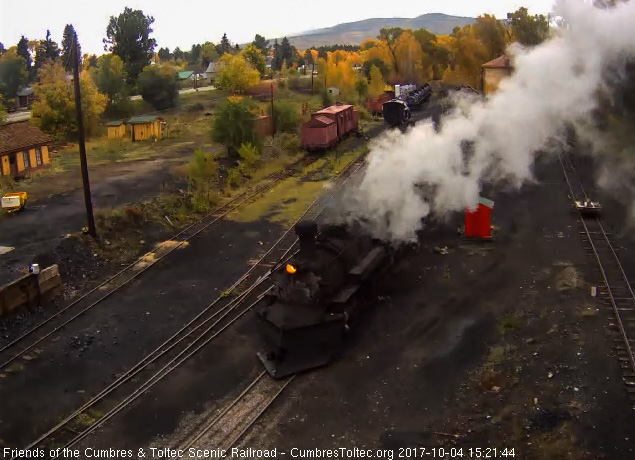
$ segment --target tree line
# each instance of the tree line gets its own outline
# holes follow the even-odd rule
[[[544,16],[530,15],[525,7],[509,14],[505,22],[488,15],[479,16],[474,24],[455,29],[450,35],[436,35],[424,29],[415,30],[396,28],[382,28],[378,37],[366,40],[360,45],[334,45],[298,50],[287,37],[271,41],[256,33],[253,41],[242,49],[224,34],[218,43],[195,44],[188,50],[161,48],[156,51],[156,40],[152,37],[154,17],[126,7],[120,15],[110,17],[103,42],[106,53],[99,57],[82,55],[77,35],[71,23],[65,26],[61,47],[52,38],[49,31],[43,40],[29,40],[23,36],[16,45],[7,49],[0,43],[0,95],[4,104],[9,106],[21,85],[34,84],[37,98],[33,111],[34,120],[44,128],[72,132],[75,128],[72,122],[72,81],[66,77],[74,62],[73,45],[77,41],[82,68],[80,80],[85,98],[85,114],[95,114],[94,122],[87,123],[87,131],[93,130],[99,116],[114,117],[126,116],[130,109],[129,95],[136,92],[158,110],[174,107],[178,96],[177,69],[205,70],[211,61],[216,64],[216,85],[233,93],[241,93],[264,77],[278,76],[292,84],[299,82],[296,75],[314,68],[318,72],[317,87],[338,86],[344,96],[356,95],[359,99],[379,93],[387,83],[405,82],[418,83],[433,79],[478,86],[481,64],[503,53],[510,42],[515,41],[527,46],[534,46],[549,37],[549,24]],[[69,120],[55,126],[51,120]]]

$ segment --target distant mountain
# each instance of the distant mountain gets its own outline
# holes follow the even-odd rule
[[[332,27],[307,31],[296,36],[288,37],[292,44],[301,50],[314,46],[341,44],[361,44],[366,38],[376,38],[381,28],[390,27],[400,27],[406,29],[414,29],[425,28],[436,34],[450,34],[455,27],[471,24],[476,20],[474,18],[453,16],[437,13],[431,13],[412,18],[376,18],[341,24]]]

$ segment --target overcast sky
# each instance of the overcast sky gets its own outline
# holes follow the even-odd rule
[[[131,0],[30,0],[25,3],[15,0],[0,0],[0,41],[7,48],[16,44],[23,34],[29,39],[43,39],[49,28],[53,38],[60,45],[65,24],[72,23],[76,30],[84,53],[103,54],[103,40],[110,15],[119,15],[126,6],[141,10],[155,18],[153,36],[157,41],[158,47],[189,49],[193,43],[218,42],[225,31],[233,43],[250,42],[256,33],[269,37],[277,37],[307,30],[331,26],[341,23],[376,17],[414,17],[422,14],[439,12],[453,15],[474,17],[483,13],[489,13],[501,17],[523,5],[532,13],[549,13],[554,0],[507,1],[503,0],[443,0],[400,2],[369,0],[361,2],[348,0],[323,0],[303,2],[295,0],[271,0],[267,2],[250,0],[217,1]]]

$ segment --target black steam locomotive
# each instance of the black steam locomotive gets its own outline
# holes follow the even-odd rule
[[[423,103],[427,102],[430,98],[432,94],[432,90],[429,84],[427,83],[424,85],[400,94],[398,98],[388,101],[383,104],[383,112],[384,120],[391,126],[400,126],[408,122],[411,117],[411,110],[421,107]]]
[[[295,225],[300,247],[299,252],[274,273],[274,289],[255,310],[265,348],[257,354],[270,375],[275,378],[280,378],[306,370],[328,364],[337,354],[340,349],[351,319],[359,307],[353,297],[363,282],[387,263],[389,256],[388,248],[382,243],[366,235],[352,231],[350,227],[339,225],[321,226],[319,234],[316,222],[306,221]]]

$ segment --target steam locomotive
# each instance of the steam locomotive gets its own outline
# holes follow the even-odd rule
[[[359,308],[354,297],[361,285],[390,260],[389,250],[385,244],[345,225],[326,225],[321,227],[319,233],[316,221],[305,221],[297,224],[295,230],[299,240],[299,252],[273,274],[274,282],[273,290],[255,308],[264,347],[258,354],[268,373],[275,378],[280,378],[306,370],[325,365],[335,358],[342,346],[349,323]]]
[[[383,104],[383,112],[384,120],[391,126],[400,126],[407,122],[411,117],[411,110],[421,107],[421,105],[429,100],[432,94],[432,90],[429,84],[427,83],[417,88],[415,85],[395,86],[395,99],[388,101]]]

